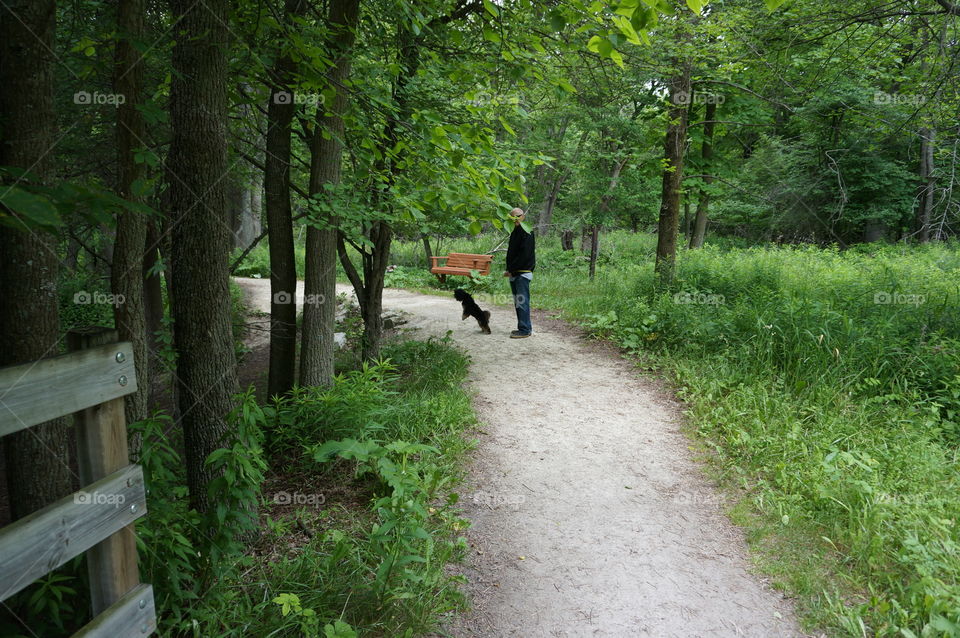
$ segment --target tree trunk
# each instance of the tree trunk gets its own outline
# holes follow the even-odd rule
[[[54,0],[9,0],[0,4],[0,118],[3,125],[0,142],[0,165],[31,171],[20,183],[21,187],[51,184],[50,151],[55,145],[56,120],[53,103],[55,4]],[[57,279],[58,258],[56,237],[46,232],[0,225],[0,366],[23,363],[59,354],[60,328],[58,310]],[[4,441],[7,481],[11,519],[18,519],[69,493],[71,486],[67,444],[68,434],[67,419],[61,418],[9,435]]]
[[[929,242],[931,237],[931,225],[936,187],[936,179],[934,169],[934,156],[933,151],[936,132],[933,128],[922,128],[919,132],[921,139],[920,156],[920,169],[919,174],[922,188],[917,215],[917,236],[921,243]]]
[[[570,169],[568,168],[561,172],[559,167],[561,159],[558,152],[558,158],[555,164],[556,168],[554,179],[550,183],[549,188],[546,193],[541,212],[537,222],[536,232],[538,236],[544,237],[548,233],[556,203],[563,185],[570,174]],[[590,131],[585,129],[580,137],[573,155],[569,162],[569,166],[576,164],[584,143],[589,135]],[[566,123],[563,129],[564,134],[566,130]]]
[[[609,184],[607,190],[601,198],[599,209],[599,213],[602,219],[606,220],[610,209],[610,201],[618,184],[621,173],[629,158],[629,155],[620,160],[614,162]],[[589,276],[591,280],[594,278],[599,249],[599,233],[601,224],[593,224],[590,229],[590,253]]]
[[[136,392],[125,397],[126,420],[128,424],[145,419],[147,415],[147,401],[150,386],[144,301],[143,270],[144,251],[146,247],[146,220],[141,213],[122,212],[118,218],[111,274],[112,291],[121,302],[114,305],[114,317],[119,340],[132,342],[138,387]],[[144,0],[119,0],[117,15],[118,38],[116,43],[114,89],[117,94],[124,95],[126,99],[117,109],[118,195],[130,201],[139,201],[133,192],[133,185],[143,174],[142,165],[135,160],[135,151],[146,137],[143,117],[140,111],[142,75],[141,55],[134,45],[143,37],[145,8]],[[139,445],[131,445],[131,458],[136,458],[139,453]]]
[[[431,257],[432,253],[429,241],[429,237],[426,233],[422,233],[421,238],[425,253],[425,257],[426,265],[428,269],[432,267],[432,262]]]
[[[538,236],[546,236],[551,223],[554,208],[559,192],[563,180],[559,178],[549,183],[549,189],[546,193],[543,201],[541,205],[541,210],[537,220],[536,232]]]
[[[234,181],[228,185],[228,215],[233,236],[232,241],[232,249],[246,250],[260,234],[262,229],[261,212],[258,207],[254,209],[254,201],[260,199],[253,195],[261,186],[253,176],[249,175],[243,170],[234,176]],[[243,117],[251,117],[248,113]]]
[[[563,251],[573,250],[573,231],[569,229],[562,230],[561,239],[561,247]]]
[[[388,262],[393,230],[387,221],[378,220],[370,223],[365,232],[373,247],[362,252],[363,273],[362,278],[351,262],[345,248],[343,234],[338,235],[338,252],[340,261],[352,283],[364,318],[363,357],[368,360],[379,358],[382,335],[382,293],[385,272]],[[393,83],[392,97],[396,106],[395,114],[387,118],[379,146],[380,156],[376,169],[378,173],[385,173],[386,178],[381,191],[374,197],[373,206],[388,209],[393,205],[388,195],[402,169],[400,163],[402,151],[394,152],[400,140],[398,123],[407,121],[410,115],[409,98],[407,90],[410,79],[415,76],[420,63],[418,46],[419,41],[408,27],[402,27],[397,35],[398,50],[397,61],[397,74]]]
[[[305,297],[302,329],[300,383],[305,386],[331,384],[334,373],[334,336],[336,309],[337,219],[327,219],[322,226],[310,225],[307,230],[304,291]],[[310,182],[310,195],[322,194],[326,185],[340,184],[343,142],[345,131],[343,116],[346,110],[348,96],[345,86],[350,76],[351,54],[359,12],[359,0],[332,0],[329,7],[330,45],[329,50],[334,59],[334,64],[327,73],[328,84],[335,90],[335,95],[328,109],[318,109],[318,120],[311,146],[312,156]]]
[[[716,118],[717,103],[711,99],[706,106],[704,137],[701,152],[703,163],[704,183],[708,185],[712,183],[713,179],[711,175],[712,169],[714,122]],[[699,192],[699,196],[693,230],[688,247],[690,249],[697,249],[702,247],[704,243],[707,224],[710,195],[708,191],[701,188]]]
[[[659,216],[655,271],[661,284],[668,285],[673,281],[674,276],[683,164],[683,154],[688,122],[683,96],[689,96],[691,85],[689,63],[677,61],[676,74],[668,80],[670,107],[667,114],[669,119],[664,144],[665,168],[662,175],[661,204]]]
[[[290,191],[291,123],[296,107],[292,99],[286,99],[293,94],[291,86],[295,65],[289,55],[280,55],[270,76],[273,86],[268,104],[264,185],[270,259],[271,314],[268,396],[284,395],[293,388],[295,380],[297,325],[296,286],[297,282]],[[285,0],[285,24],[290,27],[294,17],[302,15],[306,8],[305,0]]]
[[[382,316],[382,295],[385,273],[392,237],[392,230],[387,222],[379,221],[373,223],[369,235],[374,248],[362,254],[363,274],[358,273],[349,258],[342,235],[338,236],[338,251],[341,263],[355,290],[364,323],[364,330],[362,346],[362,356],[366,360],[379,358],[383,327]]]
[[[177,356],[178,390],[191,506],[204,513],[211,507],[207,486],[215,476],[204,464],[209,454],[221,447],[228,428],[226,417],[233,406],[232,396],[237,392],[236,364],[232,337],[228,266],[230,239],[223,179],[228,171],[226,152],[227,99],[226,68],[228,0],[206,0],[201,5],[189,0],[170,0],[172,19],[177,21],[177,37],[172,56],[172,78],[170,102],[171,143],[167,162],[172,272],[171,308],[175,324],[174,343]]]
[[[142,266],[144,294],[145,333],[148,353],[147,352],[148,377],[150,384],[148,391],[148,412],[152,412],[159,407],[159,381],[166,370],[159,357],[159,350],[162,346],[158,336],[163,326],[164,311],[161,273],[157,271],[160,239],[155,220],[149,220],[146,226],[146,249]]]
[[[599,238],[600,224],[595,224],[591,226],[590,238],[591,236],[590,247],[589,277],[592,281],[595,275],[596,265],[599,252]]]

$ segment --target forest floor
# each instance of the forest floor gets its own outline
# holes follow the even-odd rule
[[[513,307],[490,306],[492,335],[481,334],[474,320],[460,321],[460,305],[453,299],[392,289],[384,291],[385,311],[405,312],[414,337],[442,336],[448,332],[472,359],[469,384],[480,423],[466,487],[460,490],[464,516],[473,523],[467,534],[470,550],[466,564],[457,568],[468,577],[472,611],[448,620],[444,630],[455,636],[521,636],[525,638],[586,636],[675,638],[735,636],[766,638],[802,636],[791,603],[752,571],[744,536],[724,515],[724,499],[707,478],[683,430],[682,408],[656,380],[642,376],[611,347],[585,339],[575,328],[542,312],[534,312],[534,337],[517,341],[507,338],[516,324]],[[238,279],[253,310],[269,311],[269,280]]]

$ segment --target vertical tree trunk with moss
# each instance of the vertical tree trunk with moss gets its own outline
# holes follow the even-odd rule
[[[228,426],[225,418],[232,407],[232,398],[237,390],[236,365],[232,333],[228,267],[231,240],[226,213],[225,182],[228,172],[226,148],[227,105],[226,62],[228,7],[227,0],[206,0],[199,4],[190,0],[170,0],[172,18],[177,21],[172,59],[173,70],[170,100],[172,139],[167,162],[172,272],[171,306],[174,322],[174,343],[177,355],[178,397],[182,425],[191,505],[203,513],[209,509],[208,485],[214,476],[204,465],[207,456],[221,445]]]
[[[19,186],[43,185],[51,182],[51,151],[55,143],[56,120],[53,103],[55,4],[54,0],[8,0],[0,5],[0,120],[3,124],[0,142],[0,166],[15,167],[29,171]],[[23,363],[60,354],[60,341],[57,286],[58,257],[56,236],[42,231],[0,225],[0,366]],[[12,519],[18,519],[69,493],[72,484],[68,461],[66,419],[58,419],[5,437],[4,443],[8,492]],[[2,185],[5,191],[11,184]]]
[[[334,371],[334,337],[336,306],[337,219],[326,219],[321,226],[310,225],[307,230],[304,291],[305,297],[302,331],[300,385],[327,385],[332,382]],[[359,0],[331,0],[328,23],[331,30],[329,52],[335,62],[327,74],[328,85],[336,92],[331,105],[318,111],[318,122],[311,145],[312,154],[310,184],[310,195],[322,195],[325,186],[340,184],[343,143],[345,131],[343,118],[347,105],[347,93],[345,84],[349,77],[351,64],[351,53],[359,12]]]

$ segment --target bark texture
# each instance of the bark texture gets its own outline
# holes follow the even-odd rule
[[[337,219],[327,219],[320,225],[310,225],[307,230],[304,293],[305,299],[301,340],[300,385],[329,385],[333,380],[335,343],[333,339],[336,309]],[[344,85],[350,74],[351,54],[359,12],[359,0],[332,0],[329,9],[329,22],[331,30],[330,50],[335,62],[327,74],[328,83],[336,92],[330,107],[318,109],[318,122],[312,143],[310,195],[322,194],[325,186],[340,184],[344,129],[343,115],[346,109],[348,96]]]
[[[147,402],[150,386],[144,296],[143,265],[148,223],[142,214],[126,211],[119,216],[111,272],[112,292],[123,302],[115,305],[114,316],[119,340],[132,342],[138,387],[136,392],[124,398],[127,424],[144,419],[147,415]],[[118,195],[132,202],[139,201],[133,191],[133,185],[143,174],[142,165],[135,161],[134,150],[145,143],[144,120],[138,108],[142,100],[142,71],[141,56],[133,44],[143,36],[145,5],[144,0],[119,0],[117,18],[119,37],[116,45],[114,83],[115,92],[125,96],[125,102],[117,108],[117,129]],[[133,445],[130,454],[136,459],[139,445]]]
[[[268,394],[272,396],[287,394],[293,387],[295,382],[296,350],[296,272],[290,190],[291,123],[295,110],[292,85],[295,64],[287,51],[279,55],[270,75],[272,86],[270,101],[268,105],[264,186],[270,258],[271,310]],[[289,27],[293,17],[301,15],[307,6],[304,0],[285,0],[285,23]]]
[[[683,156],[688,124],[688,111],[684,103],[684,97],[690,95],[691,82],[689,65],[678,61],[675,67],[679,71],[668,81],[670,106],[668,113],[668,123],[664,143],[665,168],[662,175],[661,204],[658,225],[658,240],[656,253],[655,270],[661,284],[669,284],[674,277],[683,166]]]
[[[54,144],[56,123],[53,102],[53,58],[56,6],[54,0],[10,0],[0,5],[0,120],[3,124],[0,146],[0,165],[16,167],[31,171],[19,183],[20,187],[49,183],[52,177],[50,152]],[[60,344],[57,285],[58,258],[56,236],[42,231],[0,225],[0,366],[22,363],[59,354]],[[12,520],[19,519],[70,492],[72,482],[68,462],[68,432],[66,419],[58,419],[5,437],[4,444],[8,492]]]
[[[713,156],[713,138],[717,104],[713,101],[709,101],[706,107],[704,130],[704,139],[702,144],[701,155],[703,162],[702,170],[705,175],[702,180],[708,185],[713,182],[711,163]],[[696,212],[689,244],[689,249],[697,249],[703,246],[707,224],[710,196],[708,191],[700,189]]]
[[[191,0],[170,0],[171,13],[178,22],[172,60],[174,70],[170,101],[172,139],[167,163],[172,269],[171,307],[175,326],[174,343],[177,355],[178,399],[182,424],[191,506],[205,513],[210,505],[207,488],[214,475],[203,466],[208,455],[221,446],[237,385],[236,365],[232,335],[228,269],[231,238],[226,213],[225,182],[228,172],[226,149],[227,100],[226,65],[228,6],[227,0],[207,0],[197,5]]]

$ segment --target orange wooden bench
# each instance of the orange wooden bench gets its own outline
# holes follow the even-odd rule
[[[431,256],[432,265],[430,272],[436,275],[440,281],[445,281],[446,275],[470,276],[472,270],[477,270],[479,274],[486,275],[490,273],[493,257],[492,255],[460,253],[450,253],[446,256]],[[437,263],[441,260],[447,260],[442,266]]]

